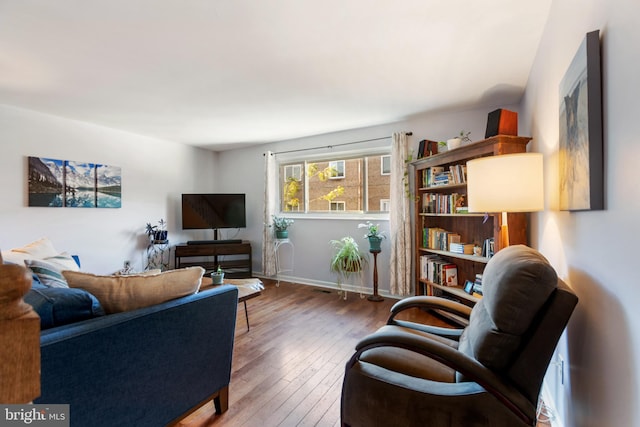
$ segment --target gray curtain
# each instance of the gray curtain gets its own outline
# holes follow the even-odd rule
[[[412,260],[412,247],[413,239],[411,235],[411,200],[405,190],[405,180],[408,180],[407,161],[409,150],[407,133],[393,133],[392,139],[390,200],[390,244],[391,248],[390,267],[390,293],[401,296],[411,294]]]

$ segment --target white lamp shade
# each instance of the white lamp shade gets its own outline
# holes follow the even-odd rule
[[[467,195],[469,212],[481,213],[488,212],[530,212],[544,210],[543,177],[543,157],[541,153],[520,153],[478,158],[467,162]]]

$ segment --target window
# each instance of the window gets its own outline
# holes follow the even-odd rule
[[[297,212],[304,211],[304,200],[302,197],[304,189],[304,183],[303,176],[304,164],[291,164],[289,165],[285,165],[281,170],[281,199],[282,203],[281,207],[281,211],[286,212]]]
[[[329,177],[331,179],[341,179],[345,178],[345,163],[344,159],[339,161],[335,161],[329,162],[329,168],[331,169],[331,173]]]
[[[390,186],[390,154],[379,154],[338,159],[332,158],[293,161],[280,164],[280,208],[282,212],[319,213],[377,213],[389,211]]]
[[[284,174],[285,182],[287,182],[287,180],[291,178],[296,180],[297,181],[301,181],[302,179],[302,175],[303,165],[295,164],[293,165],[289,165],[285,166],[284,170]]]
[[[384,155],[386,156],[381,156],[381,175],[390,175],[391,173],[391,156],[389,155]]]
[[[345,211],[345,202],[337,201],[339,202],[330,202],[330,210],[333,211]]]

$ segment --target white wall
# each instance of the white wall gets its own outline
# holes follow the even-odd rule
[[[96,273],[111,273],[121,268],[125,260],[130,260],[135,268],[142,269],[144,248],[147,242],[144,230],[146,222],[156,223],[160,218],[167,219],[171,242],[186,241],[190,236],[182,232],[180,224],[180,194],[184,192],[205,192],[214,190],[213,167],[216,155],[212,152],[101,127],[6,106],[0,106],[0,179],[2,183],[0,211],[0,248],[4,250],[23,245],[45,236],[51,239],[58,250],[80,255],[84,270]],[[94,209],[27,207],[27,156],[102,163],[122,167],[122,209]],[[190,233],[196,238],[206,238]]]
[[[263,224],[263,190],[264,153],[268,150],[275,152],[332,145],[337,146],[330,150],[313,150],[302,154],[310,155],[384,146],[390,147],[392,132],[409,131],[414,132],[410,139],[416,153],[418,143],[421,139],[444,140],[457,135],[463,129],[471,132],[471,138],[475,140],[484,139],[487,114],[495,108],[483,108],[475,110],[433,113],[412,117],[396,123],[278,142],[265,145],[221,152],[216,166],[216,179],[226,191],[246,192],[247,196],[247,218],[248,228],[242,231],[244,237],[253,243],[253,272],[262,272],[261,251]],[[320,219],[289,214],[295,221],[288,234],[295,246],[295,264],[293,272],[285,272],[281,277],[303,283],[331,287],[335,286],[336,277],[329,270],[329,263],[332,253],[329,241],[351,234],[366,249],[369,245],[363,237],[363,231],[356,228],[363,218],[337,219]],[[389,291],[389,240],[384,240],[382,244],[382,254],[378,256],[379,292],[385,296]],[[388,217],[379,215],[366,218],[381,224],[381,229],[389,235]],[[342,147],[336,145],[377,138],[387,136],[386,140]],[[365,275],[365,285],[371,290],[372,278],[371,265]],[[513,105],[495,107],[517,111],[518,107]],[[354,280],[353,285],[359,285],[360,281]],[[277,159],[287,158],[278,154]],[[288,156],[301,155],[295,153]]]
[[[534,137],[534,150],[545,154],[545,176],[546,210],[534,216],[533,226],[534,234],[533,245],[548,257],[561,276],[578,294],[580,301],[558,351],[566,365],[564,386],[560,383],[556,368],[551,369],[547,377],[547,384],[554,395],[560,421],[566,426],[640,426],[639,395],[640,373],[637,363],[640,359],[640,337],[637,327],[640,322],[640,299],[636,282],[637,271],[636,240],[640,234],[640,168],[637,163],[640,158],[640,86],[637,81],[640,71],[640,27],[636,19],[640,14],[640,4],[634,0],[554,0],[549,19],[531,74],[522,108],[525,130]],[[559,84],[585,34],[596,29],[601,30],[603,83],[605,190],[606,210],[571,213],[558,211]]]

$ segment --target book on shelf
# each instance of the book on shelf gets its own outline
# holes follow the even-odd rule
[[[474,244],[470,243],[452,242],[449,246],[449,251],[454,253],[471,255],[473,252]]]
[[[466,198],[464,194],[454,193],[449,194],[433,193],[424,193],[422,196],[422,213],[449,214],[457,213],[458,207],[465,207],[466,202]]]
[[[494,255],[495,243],[494,238],[487,238],[489,239],[485,239],[483,246],[482,252],[482,256],[489,258],[490,258]]]
[[[459,234],[437,227],[423,228],[423,247],[436,250],[448,251],[449,247],[452,242],[459,242],[461,238]]]
[[[422,186],[424,187],[428,187],[432,186],[435,181],[435,176],[440,173],[444,172],[444,167],[440,166],[431,166],[433,167],[426,168],[423,173],[423,181]]]
[[[457,265],[443,259],[437,255],[431,254],[420,256],[420,276],[421,280],[425,280],[443,286],[458,286],[457,269]]]
[[[474,294],[478,294],[482,297],[482,275],[481,273],[477,273],[474,280],[473,289]]]
[[[443,284],[447,286],[457,286],[458,284],[457,266],[451,263],[443,266]]]
[[[443,170],[433,176],[433,181],[431,182],[431,186],[435,186],[448,185],[451,181],[451,176],[450,172],[446,171]]]
[[[457,164],[459,165],[453,165],[449,166],[449,170],[452,184],[462,184],[466,183],[466,165]]]

